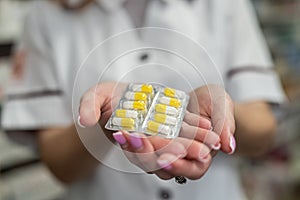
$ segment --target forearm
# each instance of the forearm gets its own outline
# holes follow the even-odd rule
[[[65,183],[70,183],[86,176],[92,172],[99,165],[99,161],[96,160],[87,150],[83,144],[79,137],[76,129],[74,125],[64,128],[53,129],[42,131],[39,135],[39,140],[38,140],[41,157],[43,161],[49,168],[56,177],[60,180]],[[99,144],[99,150],[105,153],[109,150],[109,146],[104,144]],[[104,133],[102,137],[105,137]]]
[[[275,135],[276,129],[276,121],[268,104],[264,102],[254,102],[250,103],[240,104],[235,104],[236,134],[235,135],[237,142],[237,152],[240,154],[252,157],[258,156],[266,153],[269,149],[273,141]]]

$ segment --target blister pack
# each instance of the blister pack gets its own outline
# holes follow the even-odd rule
[[[168,138],[176,138],[179,134],[188,103],[190,98],[188,94],[182,91],[167,87],[165,87],[155,84],[147,84],[133,83],[129,84],[121,99],[120,100],[118,105],[112,114],[105,127],[106,129],[115,131],[122,130],[126,130],[132,132],[141,132],[150,135],[157,135]]]

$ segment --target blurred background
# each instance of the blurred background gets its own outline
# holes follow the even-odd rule
[[[266,37],[275,62],[276,70],[280,76],[286,93],[291,103],[283,107],[279,114],[279,128],[276,142],[273,149],[267,156],[254,160],[245,159],[240,162],[240,168],[241,178],[246,192],[250,200],[300,200],[300,78],[300,0],[253,0],[261,25]],[[37,155],[29,149],[15,144],[8,140],[4,134],[0,130],[0,200],[54,200],[63,199],[65,192],[65,188],[54,179],[46,168],[41,164]],[[13,46],[19,38],[23,23],[24,17],[28,11],[33,0],[0,0],[0,105],[3,94],[2,93],[10,73],[12,60]]]

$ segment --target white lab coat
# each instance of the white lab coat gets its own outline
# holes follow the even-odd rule
[[[72,105],[76,117],[80,97],[88,88],[100,81],[111,80],[126,81],[157,82],[188,91],[207,83],[223,84],[235,101],[242,102],[260,99],[280,104],[285,98],[276,75],[272,70],[272,62],[253,10],[248,0],[195,0],[190,2],[182,0],[156,0],[150,1],[145,14],[144,26],[165,28],[160,31],[156,29],[133,31],[134,25],[126,10],[122,5],[122,0],[100,0],[94,5],[79,13],[65,11],[58,6],[47,1],[37,2],[27,20],[24,33],[24,48],[29,50],[23,80],[12,81],[7,90],[7,100],[3,106],[2,126],[9,130],[39,129],[45,127],[73,124]],[[234,159],[230,156],[219,154],[204,177],[196,181],[190,181],[185,185],[177,185],[174,180],[163,181],[152,175],[145,174],[136,167],[130,164],[118,148],[114,148],[102,161],[104,165],[83,181],[73,184],[70,188],[70,199],[102,199],[106,200],[127,199],[201,199],[226,199],[239,200],[245,198],[239,179]],[[83,143],[97,159],[97,144],[89,141]],[[125,55],[116,60],[107,71],[103,71],[110,61],[121,54]],[[196,66],[197,71],[188,64],[179,55],[185,57]],[[158,50],[158,48],[168,49],[178,53],[177,55],[172,53]],[[157,49],[138,49],[145,46]],[[114,35],[114,39],[105,41],[109,37]],[[90,55],[91,50],[98,45]],[[177,34],[170,30],[177,30]],[[127,50],[134,50],[130,54]],[[147,54],[148,58],[142,59]]]

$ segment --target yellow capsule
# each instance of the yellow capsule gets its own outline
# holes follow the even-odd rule
[[[127,109],[142,110],[146,110],[146,103],[143,101],[124,101],[123,104],[123,108]]]
[[[117,117],[128,118],[137,118],[138,116],[138,112],[134,110],[133,110],[117,109],[115,113],[115,114]]]
[[[181,101],[177,99],[168,97],[161,97],[160,99],[159,97],[159,102],[166,105],[172,106],[176,108],[179,108],[181,105]]]
[[[175,89],[169,88],[165,88],[164,90],[164,94],[167,96],[171,97],[175,97],[176,91],[175,93]]]
[[[140,101],[140,100],[142,101],[146,101],[147,99],[147,95],[145,93],[139,92],[126,92],[125,94],[125,98],[129,100],[133,100]]]
[[[112,124],[116,126],[127,127],[134,127],[135,125],[135,120],[131,118],[123,118],[116,117],[112,118]]]
[[[133,84],[131,87],[132,90],[138,92],[143,92],[148,94],[152,94],[153,90],[153,86],[152,85],[144,84]]]
[[[147,125],[147,129],[154,133],[160,133],[166,135],[170,135],[171,133],[171,128],[169,126],[165,125],[152,121],[148,121]]]
[[[176,108],[162,104],[156,104],[155,107],[155,111],[158,113],[162,113],[170,115],[177,115],[178,111]]]
[[[165,88],[164,90],[164,94],[169,97],[174,97],[172,98],[176,97],[174,98],[179,98],[181,99],[185,97],[185,93],[182,91],[176,90],[172,88]]]
[[[167,114],[156,113],[154,116],[154,120],[157,122],[165,124],[174,125],[176,124],[177,118],[171,116],[165,115]]]

